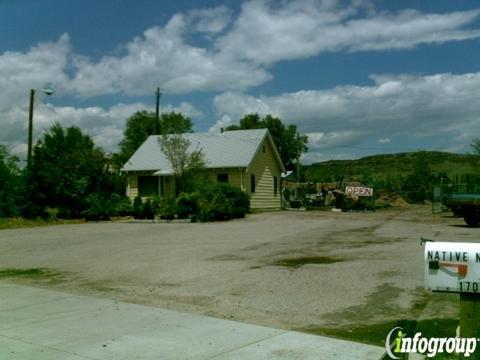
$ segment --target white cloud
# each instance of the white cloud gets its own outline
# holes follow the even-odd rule
[[[306,58],[326,52],[351,51],[369,51],[399,49],[408,49],[421,44],[431,44],[479,38],[480,33],[478,29],[464,28],[473,22],[480,14],[479,10],[436,14],[424,14],[414,10],[406,10],[393,13],[386,12],[376,13],[371,4],[355,1],[346,7],[338,1],[324,1],[304,0],[285,2],[280,7],[277,3],[266,1],[249,1],[243,5],[241,14],[236,20],[231,32],[218,39],[216,46],[219,51],[230,54],[232,58],[249,60],[257,64],[271,64],[279,61]],[[368,9],[366,15],[361,11]]]
[[[225,6],[219,6],[214,8],[208,9],[195,9],[188,12],[187,15],[188,20],[191,24],[193,30],[201,33],[212,34],[217,34],[221,32],[230,24],[232,17],[232,11]]]
[[[44,131],[57,122],[65,127],[74,125],[86,131],[93,139],[96,144],[108,152],[117,151],[119,143],[123,137],[123,132],[126,119],[136,111],[149,109],[148,105],[143,103],[123,104],[118,104],[106,109],[101,107],[90,107],[80,108],[65,106],[55,106],[43,103],[37,103],[34,114],[34,139],[39,138]],[[0,137],[0,143],[7,145],[12,153],[24,157],[26,153],[26,141],[28,112],[26,107],[16,106],[7,114],[0,113],[0,117],[6,117],[11,119],[12,123],[7,132],[1,132]],[[190,103],[183,102],[178,106],[166,105],[161,108],[162,112],[180,112],[189,117],[199,117],[203,114]]]
[[[436,137],[445,149],[467,149],[473,137],[480,133],[480,122],[478,118],[480,111],[480,73],[472,73],[459,75],[446,73],[430,76],[373,76],[374,84],[370,86],[341,86],[327,90],[310,90],[262,98],[263,102],[270,108],[272,113],[289,123],[297,124],[300,130],[309,135],[309,146],[312,152],[341,151],[357,146],[365,142],[374,143],[381,139],[380,143],[385,146],[396,137],[413,138]],[[266,108],[259,107],[255,97],[244,94],[227,92],[214,97],[214,105],[217,113],[234,123],[246,114],[253,112],[262,113]]]
[[[65,72],[71,48],[68,35],[64,34],[55,42],[41,43],[33,47],[26,53],[18,52],[8,51],[0,55],[0,87],[2,90],[2,95],[0,98],[0,110],[4,111],[9,109],[11,105],[16,103],[20,100],[28,101],[28,92],[30,88],[43,88],[50,84],[54,84],[57,89],[63,87],[68,81],[68,77]]]
[[[158,85],[168,93],[186,93],[196,91],[219,91],[231,89],[244,89],[262,84],[272,77],[263,69],[252,67],[248,63],[225,57],[220,53],[188,44],[185,39],[189,24],[188,16],[177,14],[171,18],[165,27],[155,27],[147,29],[141,37],[136,38],[125,46],[126,55],[121,57],[103,57],[99,62],[95,63],[86,58],[77,58],[74,64],[77,70],[72,83],[72,90],[82,96],[91,96],[91,94],[108,94],[120,92],[132,95],[142,95],[150,93]],[[194,26],[198,32],[200,27],[205,31],[209,30],[197,22]],[[215,25],[215,30],[221,29],[221,25]]]
[[[480,30],[466,27],[479,17],[480,11],[469,11],[440,14],[424,14],[414,10],[406,10],[394,13],[386,12],[377,13],[370,2],[356,0],[346,6],[337,1],[329,0],[321,1],[307,0],[276,3],[268,1],[253,0],[244,3],[238,16],[232,21],[232,11],[224,6],[192,10],[174,15],[164,27],[157,26],[147,29],[144,34],[126,43],[123,56],[105,56],[96,62],[78,55],[73,56],[76,70],[69,89],[82,96],[119,93],[141,95],[149,93],[158,86],[171,93],[187,93],[195,91],[242,91],[263,84],[273,77],[268,71],[270,65],[280,61],[300,59],[318,55],[325,52],[351,51],[373,51],[411,48],[421,44],[431,44],[479,38]],[[202,46],[192,44],[193,33],[204,33],[210,41]]]
[[[381,144],[387,144],[391,142],[391,139],[389,138],[382,138],[377,141]]]

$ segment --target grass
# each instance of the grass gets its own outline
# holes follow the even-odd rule
[[[396,321],[389,321],[373,324],[354,326],[346,328],[333,328],[326,327],[297,329],[298,330],[318,335],[322,335],[364,343],[380,346],[384,346],[387,334],[394,328],[398,326],[402,328],[405,333],[409,336],[413,336],[416,332],[421,332],[423,337],[454,337],[459,321],[455,319],[448,318],[444,319],[437,318],[435,319],[428,319],[419,321],[404,319]]]
[[[17,268],[9,268],[5,269],[0,269],[0,279],[5,278],[50,278],[59,276],[59,274],[55,272],[46,269],[36,268],[19,269]]]
[[[6,229],[27,228],[45,226],[54,225],[83,223],[85,221],[81,219],[69,220],[55,220],[33,219],[28,219],[17,217],[19,218],[0,218],[0,230]]]
[[[306,257],[290,258],[277,260],[273,265],[278,266],[296,268],[300,267],[307,264],[330,264],[343,261],[343,259],[329,257],[323,256],[313,256],[315,257],[309,256],[311,257]]]

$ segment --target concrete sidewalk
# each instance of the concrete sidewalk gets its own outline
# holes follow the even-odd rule
[[[109,300],[69,294],[0,282],[0,359],[64,360],[99,359],[125,360],[142,359],[325,359],[378,359],[384,351],[383,348],[317,336],[189,314]]]

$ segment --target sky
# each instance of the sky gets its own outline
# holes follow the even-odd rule
[[[273,114],[309,136],[309,152],[302,157],[304,164],[333,159],[351,159],[373,154],[425,150],[468,152],[473,138],[480,136],[480,2],[464,0],[304,0],[200,1],[162,0],[0,0],[0,142],[13,154],[25,159],[30,88],[36,89],[34,120],[34,138],[38,139],[55,121],[65,126],[76,125],[92,136],[96,144],[107,152],[117,152],[127,118],[137,110],[155,110],[155,88],[162,88],[161,112],[179,111],[193,120],[195,132],[217,131],[250,113]],[[46,87],[56,91],[50,97],[41,92]]]

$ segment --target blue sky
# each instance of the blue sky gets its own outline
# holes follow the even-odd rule
[[[3,95],[0,101],[0,142],[22,157],[26,151],[26,125],[28,114],[28,92],[30,88],[53,87],[56,93],[49,98],[39,93],[35,106],[35,137],[55,121],[81,127],[106,151],[115,151],[120,140],[126,118],[139,109],[153,110],[156,85],[164,89],[161,104],[163,111],[181,111],[193,119],[197,131],[216,131],[251,112],[276,115],[309,135],[309,153],[303,158],[305,162],[359,157],[371,154],[426,149],[460,152],[468,151],[472,138],[480,135],[480,4],[476,1],[375,1],[363,0],[341,1],[332,0],[270,1],[226,1],[82,0],[0,0],[0,85]]]

